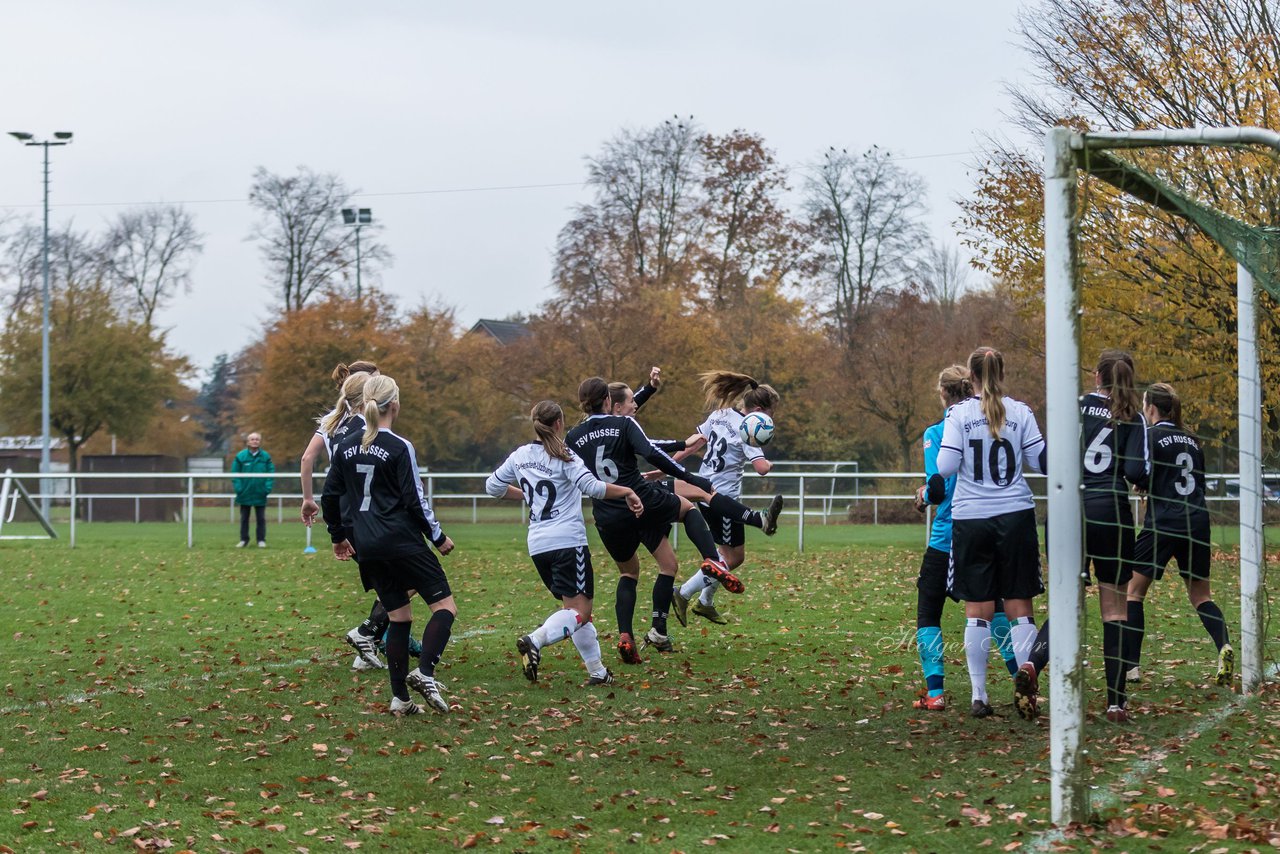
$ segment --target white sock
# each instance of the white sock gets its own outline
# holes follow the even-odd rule
[[[602,677],[607,673],[602,661],[602,655],[598,640],[598,633],[593,623],[589,622],[580,626],[578,630],[572,635],[572,639],[579,653],[590,676]]]
[[[573,635],[579,626],[577,611],[569,609],[563,609],[550,615],[538,631],[540,636],[534,635],[534,642],[540,649],[545,646],[549,646]]]
[[[714,606],[714,597],[715,591],[721,587],[720,582],[714,579],[708,579],[707,585],[703,588],[699,598],[700,602],[705,606]]]
[[[988,702],[986,686],[987,666],[991,643],[990,623],[986,620],[975,618],[967,618],[964,639],[967,664],[971,681],[972,699]]]
[[[703,590],[708,583],[715,583],[713,579],[708,578],[703,572],[697,571],[692,574],[683,584],[680,588],[680,592],[687,600],[691,600]]]
[[[1031,650],[1037,635],[1037,630],[1031,617],[1012,618],[1010,629],[1010,638],[1016,661],[1019,667],[1028,661]]]

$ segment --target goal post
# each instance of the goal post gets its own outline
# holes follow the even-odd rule
[[[1079,574],[1084,559],[1079,444],[1068,438],[1080,436],[1079,385],[1079,297],[1076,272],[1076,198],[1078,173],[1082,169],[1133,197],[1189,219],[1237,261],[1240,511],[1241,676],[1244,692],[1256,691],[1264,678],[1261,585],[1263,559],[1261,405],[1257,342],[1256,283],[1280,299],[1280,234],[1253,227],[1196,202],[1135,167],[1107,153],[1107,149],[1182,146],[1262,145],[1280,153],[1280,133],[1254,128],[1214,128],[1116,133],[1078,133],[1064,127],[1047,131],[1044,183],[1045,247],[1046,425],[1048,433],[1048,496],[1049,616],[1054,629],[1050,655],[1050,764],[1052,820],[1057,826],[1089,819],[1088,772],[1083,753],[1084,726],[1082,624],[1084,593]]]

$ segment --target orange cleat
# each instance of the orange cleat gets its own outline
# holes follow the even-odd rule
[[[939,694],[934,696],[926,696],[916,699],[913,703],[913,708],[918,710],[939,711],[944,711],[946,707],[945,700],[945,695]]]
[[[639,654],[632,635],[628,633],[621,633],[619,637],[619,641],[617,646],[619,654],[623,662],[629,664],[642,664],[642,660]]]
[[[725,589],[734,594],[741,594],[745,588],[743,582],[734,575],[722,561],[710,559],[705,559],[701,565],[701,571],[708,577],[714,579],[723,585]]]

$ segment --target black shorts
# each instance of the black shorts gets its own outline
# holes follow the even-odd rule
[[[965,602],[982,602],[1000,599],[1029,599],[1044,592],[1040,571],[1038,534],[1034,509],[1026,509],[989,518],[975,519],[953,519],[952,558],[955,566],[950,594]]]
[[[1175,532],[1144,528],[1136,540],[1134,559],[1136,573],[1158,580],[1163,577],[1166,567],[1172,559],[1177,561],[1180,575],[1186,580],[1208,580],[1210,576],[1211,558],[1209,525],[1205,522],[1204,526],[1196,525],[1187,531]]]
[[[1133,516],[1127,497],[1118,495],[1114,499],[1108,498],[1085,500],[1083,508],[1084,512],[1085,540],[1083,573],[1087,576],[1091,563],[1094,575],[1099,583],[1122,587],[1126,585],[1132,576],[1135,538]]]
[[[951,554],[929,546],[923,556],[917,581],[917,588],[922,594],[940,597],[946,595],[957,601],[956,597],[950,593],[952,584],[953,566]]]
[[[652,554],[669,535],[671,525],[679,519],[680,498],[670,491],[649,483],[644,483],[636,491],[644,503],[645,511],[639,518],[625,510],[621,513],[611,510],[607,516],[597,514],[595,522],[603,544],[615,562],[625,562],[635,555],[641,544]]]
[[[588,598],[593,598],[594,586],[594,575],[590,552],[587,546],[553,550],[532,555],[533,562],[544,584],[554,597],[560,598],[584,595]]]
[[[706,504],[701,502],[696,506],[705,519],[711,531],[713,540],[716,544],[731,547],[739,547],[745,545],[745,527],[743,521],[725,516],[715,512]]]
[[[360,576],[365,590],[375,590],[385,610],[391,611],[406,605],[410,602],[409,591],[416,591],[429,605],[451,596],[451,591],[446,576],[433,551],[426,551],[388,559],[364,559],[359,563]]]

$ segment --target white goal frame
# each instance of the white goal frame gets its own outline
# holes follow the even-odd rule
[[[1052,822],[1060,826],[1089,819],[1088,768],[1082,754],[1084,729],[1082,623],[1084,592],[1080,579],[1083,551],[1081,471],[1078,443],[1069,439],[1080,435],[1081,421],[1078,403],[1080,367],[1075,218],[1078,168],[1077,161],[1083,152],[1119,148],[1262,145],[1280,153],[1280,133],[1254,128],[1215,128],[1117,133],[1076,133],[1066,127],[1047,131],[1044,191],[1045,241],[1046,427],[1049,434],[1048,470],[1049,616],[1054,628],[1050,654],[1050,746]],[[1261,572],[1263,558],[1261,412],[1254,283],[1243,246],[1223,246],[1237,261],[1239,406],[1241,662],[1242,687],[1245,693],[1255,692],[1263,682]]]

